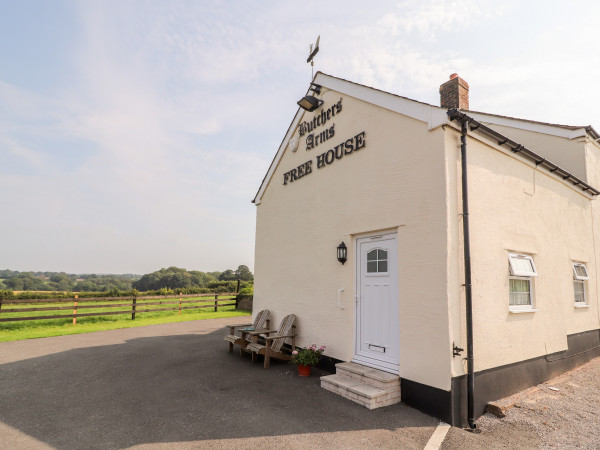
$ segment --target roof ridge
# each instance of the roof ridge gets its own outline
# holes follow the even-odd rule
[[[472,110],[465,110],[463,111],[478,114],[483,114],[491,116],[530,123],[571,130],[584,129],[591,134],[593,138],[598,139],[600,138],[600,134],[594,129],[592,125],[566,125],[521,118],[504,115]],[[441,106],[435,105],[391,92],[377,88],[336,76],[320,71],[318,71],[313,79],[313,83],[319,74],[339,80],[369,89],[421,104],[432,107],[441,108]]]
[[[322,72],[323,71],[319,71],[315,74],[314,82],[316,78],[319,74],[349,83],[386,94],[396,97],[415,102],[424,105],[428,106],[442,109],[447,110],[446,108],[442,108],[441,106],[432,104],[401,95],[381,89],[370,86],[343,78]]]

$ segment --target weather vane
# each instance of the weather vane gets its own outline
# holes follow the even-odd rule
[[[315,55],[318,53],[319,49],[320,34],[317,39],[313,50],[313,44],[310,44],[310,53],[308,58],[307,59],[307,63],[311,62],[311,70],[312,78],[314,78],[314,59]]]

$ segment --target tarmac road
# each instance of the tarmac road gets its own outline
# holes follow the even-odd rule
[[[320,388],[318,372],[307,378],[298,377],[292,365],[275,361],[267,371],[260,364],[251,364],[249,356],[241,358],[238,353],[227,353],[224,325],[238,322],[234,319],[213,319],[12,342],[0,343],[0,449],[58,448],[63,449],[171,448],[388,448],[423,449],[440,421],[402,404],[371,411]]]
[[[319,371],[308,378],[297,377],[293,366],[276,360],[268,370],[237,353],[227,353],[224,325],[238,321],[230,318],[177,323],[41,339],[0,343],[0,449],[89,449],[242,448],[331,449],[379,448],[424,449],[440,421],[402,404],[370,411],[319,387]],[[516,406],[502,420],[486,414],[477,421],[482,434],[473,434],[451,427],[442,444],[441,449],[556,448],[600,449],[600,357],[589,363],[515,397]]]

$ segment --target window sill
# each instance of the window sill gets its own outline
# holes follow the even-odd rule
[[[517,314],[530,313],[537,312],[540,310],[532,308],[526,309],[515,309],[509,308],[509,313],[513,314]]]
[[[588,308],[591,306],[588,304],[575,304],[574,307],[578,309],[583,309]]]

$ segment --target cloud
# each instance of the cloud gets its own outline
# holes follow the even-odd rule
[[[591,56],[600,37],[591,5],[587,17],[578,17],[577,9],[566,6],[555,12],[539,3],[453,1],[387,1],[364,7],[364,1],[324,2],[309,0],[300,6],[283,2],[127,2],[113,1],[76,3],[77,35],[64,50],[70,65],[59,68],[64,77],[61,82],[44,89],[0,82],[0,143],[3,159],[1,187],[12,194],[0,200],[2,209],[25,211],[0,226],[0,233],[17,235],[3,255],[5,266],[81,271],[134,272],[172,264],[207,270],[252,263],[254,216],[253,197],[296,110],[296,101],[308,87],[311,69],[306,62],[309,44],[321,34],[321,47],[314,69],[415,99],[438,105],[438,86],[456,71],[470,83],[473,109],[552,121],[588,123],[597,119],[594,107],[600,100],[594,89],[598,64]],[[532,22],[533,10],[541,19]],[[568,32],[577,21],[577,32]]]
[[[436,39],[440,32],[447,32],[456,30],[462,27],[467,27],[473,24],[501,14],[505,6],[497,2],[481,0],[463,0],[459,1],[433,0],[412,0],[398,3],[396,11],[385,14],[379,22],[379,26],[385,29],[393,36],[415,33],[421,37],[432,40]]]

